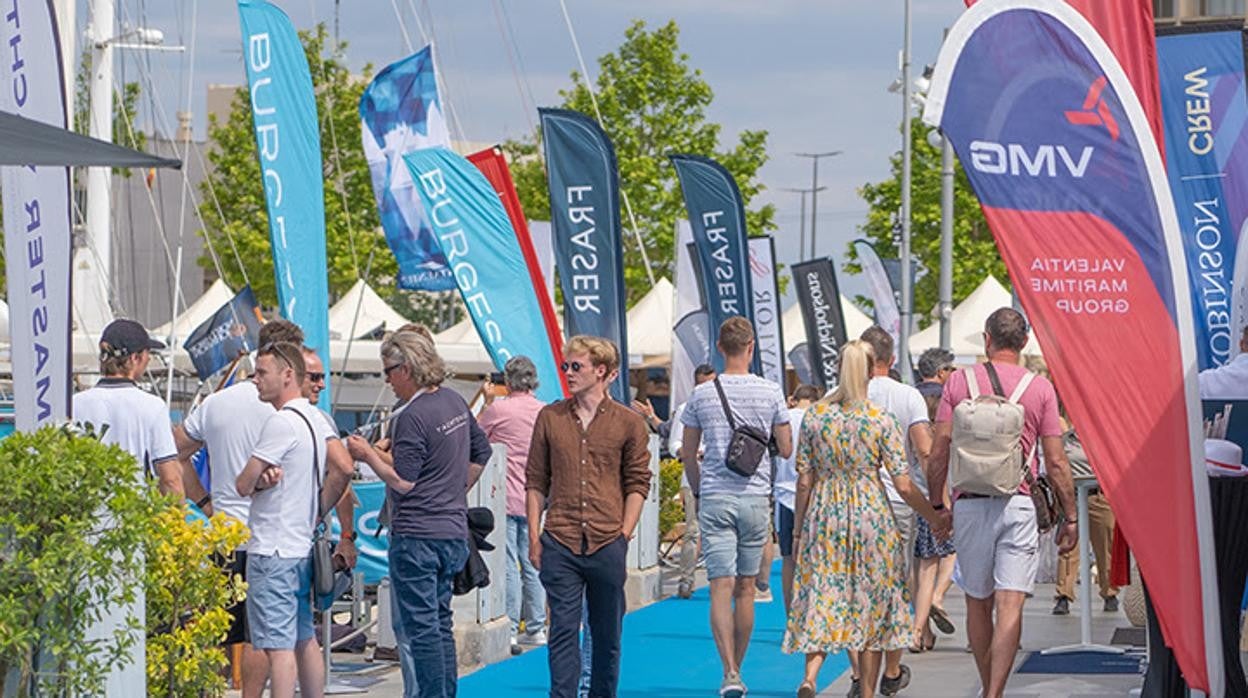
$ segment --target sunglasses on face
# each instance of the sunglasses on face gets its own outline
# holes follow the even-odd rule
[[[269,343],[259,349],[260,353],[267,354],[273,356],[281,362],[287,368],[293,368],[293,360],[288,356],[283,348],[275,343]]]
[[[323,382],[325,378],[325,372],[308,372],[307,377],[313,382]]]
[[[383,366],[383,371],[386,376],[390,376],[391,372],[403,366],[400,364],[395,364],[397,365]]]
[[[566,362],[566,361],[561,364],[561,371],[567,373],[569,369],[573,372],[580,372],[586,365],[578,361]]]

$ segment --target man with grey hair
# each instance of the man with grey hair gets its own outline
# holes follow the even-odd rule
[[[519,653],[521,645],[537,646],[546,644],[545,591],[541,584],[538,571],[529,558],[528,523],[525,509],[526,493],[526,468],[535,422],[544,404],[532,394],[539,384],[535,364],[526,356],[516,356],[507,361],[504,367],[504,380],[509,393],[506,398],[493,401],[480,413],[479,424],[491,442],[506,446],[507,470],[506,503],[506,582],[507,610],[511,623],[511,644],[513,653]]]

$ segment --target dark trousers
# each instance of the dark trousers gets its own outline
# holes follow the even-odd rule
[[[583,599],[588,611],[589,627],[593,640],[589,698],[615,698],[617,689],[620,665],[622,621],[625,607],[624,587],[626,576],[627,539],[623,536],[592,554],[578,554],[543,532],[540,579],[547,593],[549,612],[548,656],[551,681],[550,698],[576,698],[581,669],[580,632]]]
[[[463,568],[468,556],[467,541],[418,538],[392,534],[390,539],[389,562],[394,594],[397,601],[399,623],[410,647],[421,698],[455,698],[457,687],[457,660],[452,625],[452,579]]]

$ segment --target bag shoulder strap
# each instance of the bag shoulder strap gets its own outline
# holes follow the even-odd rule
[[[321,513],[321,497],[323,489],[320,476],[320,465],[319,450],[317,444],[318,439],[315,430],[305,415],[291,407],[281,408],[294,413],[305,423],[312,437],[312,445],[314,458],[313,465],[315,488],[315,501],[314,505],[315,511],[313,520],[315,528],[316,521],[324,521],[328,515],[328,511]]]
[[[985,361],[984,366],[992,387],[993,393],[1000,397],[1006,397],[998,374],[994,366],[991,361]]]
[[[1012,403],[1017,404],[1026,390],[1035,378],[1035,374],[1029,371],[1022,377],[1008,400]]]
[[[969,393],[969,399],[973,400],[982,394],[979,386],[974,367],[973,366],[963,369],[967,384]]]
[[[737,427],[733,414],[718,376],[713,381],[717,391],[722,408],[727,418],[730,428],[735,431]]]

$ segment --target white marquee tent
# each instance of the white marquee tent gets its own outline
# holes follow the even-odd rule
[[[235,294],[221,279],[217,279],[201,296],[183,310],[178,316],[176,322],[167,323],[151,330],[152,337],[168,342],[175,329],[179,345],[197,327],[208,319],[233,298]]]
[[[971,362],[984,355],[983,329],[986,318],[994,311],[1002,307],[1012,307],[1012,295],[1002,284],[989,274],[975,290],[953,309],[951,316],[950,348],[960,364]],[[911,353],[915,358],[924,350],[939,346],[940,328],[938,323],[934,323],[926,329],[912,336],[909,343]],[[1033,333],[1023,352],[1024,356],[1041,356],[1041,351]]]
[[[800,303],[794,302],[782,315],[782,326],[785,352],[789,352],[798,345],[807,341]],[[874,324],[873,320],[844,296],[840,294],[840,301],[846,326],[846,334],[848,339],[856,339],[869,327]]]
[[[379,330],[393,331],[410,321],[392,308],[361,278],[340,300],[329,309],[329,329],[331,339],[339,339],[343,340],[368,336]]]

